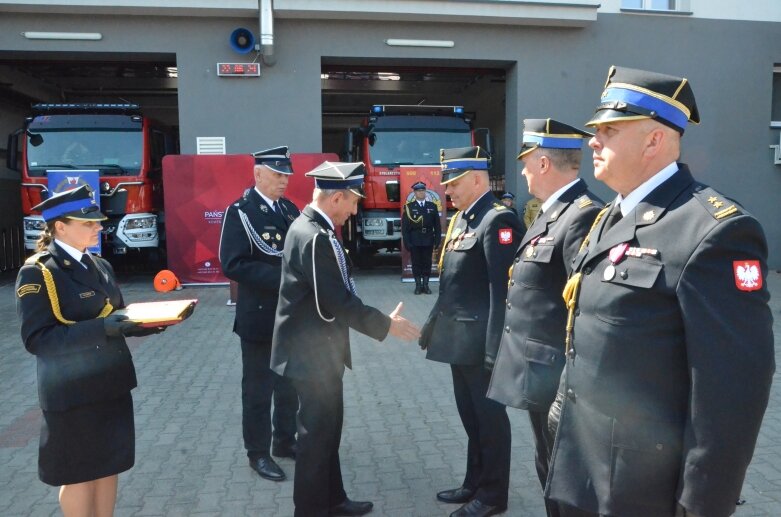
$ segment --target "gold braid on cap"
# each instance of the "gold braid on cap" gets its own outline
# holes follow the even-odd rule
[[[438,263],[438,268],[441,273],[442,270],[443,261],[446,247],[450,239],[456,220],[460,219],[461,211],[457,211],[453,216],[450,221],[444,242],[442,243],[442,247]]]
[[[580,285],[582,280],[582,273],[579,272],[572,275],[567,282],[562,295],[566,305],[568,312],[566,327],[565,354],[568,354],[572,343],[572,334],[574,327],[574,317]],[[606,212],[609,210],[610,206],[605,206],[597,215],[589,231],[583,241],[579,249],[579,253],[583,251],[588,245],[592,233]]]
[[[76,321],[66,320],[62,314],[54,280],[50,271],[42,262],[38,261],[36,265],[41,271],[45,283],[53,314],[60,323],[68,325],[72,325],[76,323]],[[110,302],[107,300],[105,305],[97,317],[100,318],[104,318],[111,313],[114,309]]]

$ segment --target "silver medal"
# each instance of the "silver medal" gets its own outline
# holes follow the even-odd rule
[[[615,276],[616,272],[615,268],[613,264],[609,264],[605,269],[603,273],[603,278],[605,281],[609,281],[613,279]]]

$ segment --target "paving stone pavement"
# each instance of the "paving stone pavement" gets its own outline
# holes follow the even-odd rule
[[[293,460],[278,460],[289,480],[277,483],[263,480],[249,469],[242,445],[240,398],[240,349],[238,339],[231,331],[234,308],[226,306],[227,287],[194,287],[163,295],[153,291],[150,276],[121,277],[123,292],[127,301],[197,297],[201,301],[192,319],[159,335],[130,340],[140,386],[134,390],[137,441],[136,466],[120,476],[116,516],[292,516]],[[435,492],[460,485],[465,471],[466,437],[455,408],[449,366],[425,360],[419,346],[389,338],[381,344],[354,332],[352,338],[354,369],[345,374],[345,424],[341,448],[342,472],[349,497],[375,501],[374,516],[445,516],[458,507],[436,502]],[[0,277],[0,513],[0,517],[60,515],[56,490],[37,479],[37,448],[40,420],[36,393],[35,360],[21,345],[14,305],[13,277]],[[736,516],[781,516],[781,386],[776,382],[742,494],[747,502],[736,511]],[[536,517],[545,515],[534,467],[532,438],[525,412],[508,408],[513,432],[510,499],[507,515]],[[413,296],[411,284],[401,284],[395,271],[387,268],[357,274],[357,288],[365,301],[389,313],[399,300],[405,303],[403,314],[421,325],[437,295]],[[773,272],[768,280],[773,297],[773,312],[778,316],[781,305],[781,275]]]

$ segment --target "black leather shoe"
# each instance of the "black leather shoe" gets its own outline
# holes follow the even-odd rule
[[[471,500],[474,495],[475,491],[469,488],[461,486],[459,488],[441,491],[436,496],[438,500],[447,503],[453,503],[458,504],[465,503]]]
[[[295,459],[297,452],[297,443],[293,443],[289,445],[274,444],[272,447],[271,452],[273,456],[280,457]]]
[[[422,289],[420,285],[416,285],[414,292],[415,295],[418,295],[422,293]]]
[[[286,479],[286,475],[273,459],[269,456],[262,456],[254,459],[250,458],[249,463],[251,468],[257,472],[262,478],[274,481],[281,481]]]
[[[494,506],[485,504],[477,499],[473,499],[454,512],[450,514],[450,517],[485,517],[500,514],[506,511],[507,507],[506,505],[502,506]]]
[[[422,289],[424,294],[432,294],[432,292],[429,287],[428,282],[424,282]]]
[[[329,516],[358,516],[366,514],[372,511],[373,507],[373,503],[369,501],[353,501],[348,498],[338,505],[334,506],[329,509]]]

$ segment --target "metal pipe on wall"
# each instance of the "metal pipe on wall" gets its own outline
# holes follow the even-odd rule
[[[264,64],[271,67],[276,61],[274,54],[274,41],[273,18],[273,0],[259,0],[260,45],[260,48]]]

